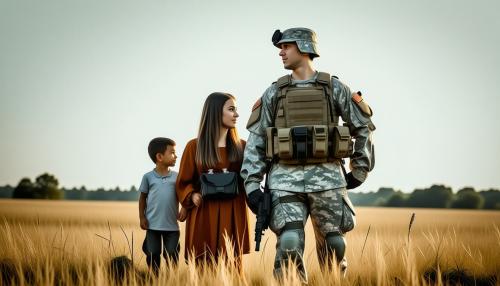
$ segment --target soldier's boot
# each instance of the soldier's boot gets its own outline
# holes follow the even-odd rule
[[[283,232],[280,236],[279,241],[279,245],[277,251],[277,256],[275,262],[273,274],[276,279],[281,280],[283,279],[283,268],[288,267],[290,263],[295,263],[297,271],[302,282],[302,283],[307,284],[308,280],[307,272],[304,264],[302,255],[303,249],[299,234],[297,231],[292,231],[288,230]]]
[[[338,232],[331,232],[326,235],[326,247],[329,267],[332,267],[331,263],[334,256],[339,268],[342,277],[346,277],[347,267],[347,261],[345,257],[344,257],[346,246],[345,240],[342,234]]]

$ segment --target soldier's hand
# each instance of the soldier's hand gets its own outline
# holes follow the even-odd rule
[[[353,189],[361,185],[363,182],[360,181],[353,176],[352,172],[349,172],[346,176],[346,180],[347,184],[346,188],[349,189]]]
[[[264,195],[262,191],[258,190],[255,190],[248,194],[248,200],[247,202],[250,209],[254,214],[257,214],[260,201],[262,201]]]

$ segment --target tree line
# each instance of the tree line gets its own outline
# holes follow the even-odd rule
[[[100,200],[123,201],[133,201],[138,200],[139,195],[137,189],[133,186],[127,190],[122,190],[118,187],[110,189],[99,188],[95,190],[89,190],[84,186],[77,188],[73,188],[69,189],[65,188],[59,188],[59,183],[56,177],[51,174],[45,173],[40,175],[32,182],[30,178],[22,178],[16,187],[13,187],[8,185],[1,187],[0,185],[0,198],[31,199],[73,200]]]
[[[411,193],[407,193],[388,187],[379,188],[379,191],[366,193],[356,192],[349,192],[349,196],[352,202],[358,206],[408,207],[429,208],[485,209],[500,210],[500,191],[496,189],[477,191],[471,187],[463,188],[454,193],[452,189],[444,185],[432,185],[431,187],[423,189],[416,189]],[[22,178],[16,187],[7,185],[0,188],[0,198],[33,199],[74,200],[101,200],[124,201],[137,201],[139,195],[137,189],[133,186],[126,190],[122,190],[118,187],[111,189],[100,188],[96,190],[88,190],[84,187],[67,189],[65,188],[59,188],[59,183],[56,177],[51,174],[45,173],[40,175],[33,181],[29,178]]]
[[[406,207],[425,208],[446,208],[469,209],[487,209],[500,210],[500,191],[496,189],[477,191],[471,187],[466,187],[461,189],[454,193],[452,189],[444,185],[439,185],[435,184],[428,188],[420,189],[416,189],[411,193],[404,193],[387,187],[381,188],[376,192],[360,193],[350,192],[349,197],[355,205],[362,206]]]

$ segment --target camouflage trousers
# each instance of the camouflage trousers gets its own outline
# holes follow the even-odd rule
[[[281,267],[287,263],[287,251],[283,244],[286,244],[284,233],[290,234],[290,232],[295,232],[295,239],[298,235],[298,243],[293,247],[297,248],[293,252],[296,256],[294,259],[297,265],[299,273],[307,280],[307,275],[302,257],[304,252],[305,238],[304,227],[310,214],[315,235],[317,256],[321,267],[326,266],[328,261],[331,261],[331,256],[328,255],[326,237],[332,234],[342,236],[344,233],[353,229],[355,225],[355,221],[354,210],[347,196],[347,191],[344,187],[338,189],[305,193],[290,192],[278,190],[271,190],[272,198],[272,207],[271,218],[269,227],[277,236],[276,254],[274,266],[274,272],[276,277],[281,275]],[[342,270],[346,268],[347,262],[344,256],[339,262]]]

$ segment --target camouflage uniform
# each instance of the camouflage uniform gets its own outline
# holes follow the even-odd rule
[[[278,236],[276,257],[274,266],[276,275],[281,274],[281,265],[289,257],[296,259],[299,269],[307,280],[306,272],[301,259],[304,251],[304,226],[309,214],[311,217],[315,233],[318,258],[322,267],[326,264],[329,253],[325,250],[328,239],[332,234],[341,235],[354,227],[354,219],[352,207],[347,197],[346,182],[340,159],[333,162],[299,165],[287,165],[274,162],[269,173],[268,183],[272,196],[272,207],[270,229]],[[371,134],[375,128],[370,119],[370,114],[365,114],[351,98],[351,91],[347,86],[332,76],[332,95],[329,99],[335,108],[335,116],[339,116],[346,122],[355,141],[353,154],[350,158],[350,167],[355,178],[362,182],[366,179],[368,172],[372,169],[373,161]],[[248,194],[259,189],[266,167],[265,151],[266,147],[266,128],[274,125],[272,120],[277,100],[278,85],[274,82],[265,92],[257,104],[260,108],[259,119],[247,127],[250,133],[244,153],[244,158],[241,174],[245,181],[245,188]],[[305,86],[314,84],[318,73],[313,78],[306,80],[292,80],[291,86]],[[345,267],[346,263],[343,253],[337,260]],[[315,49],[313,55],[319,56]],[[290,243],[298,239],[299,243]]]

